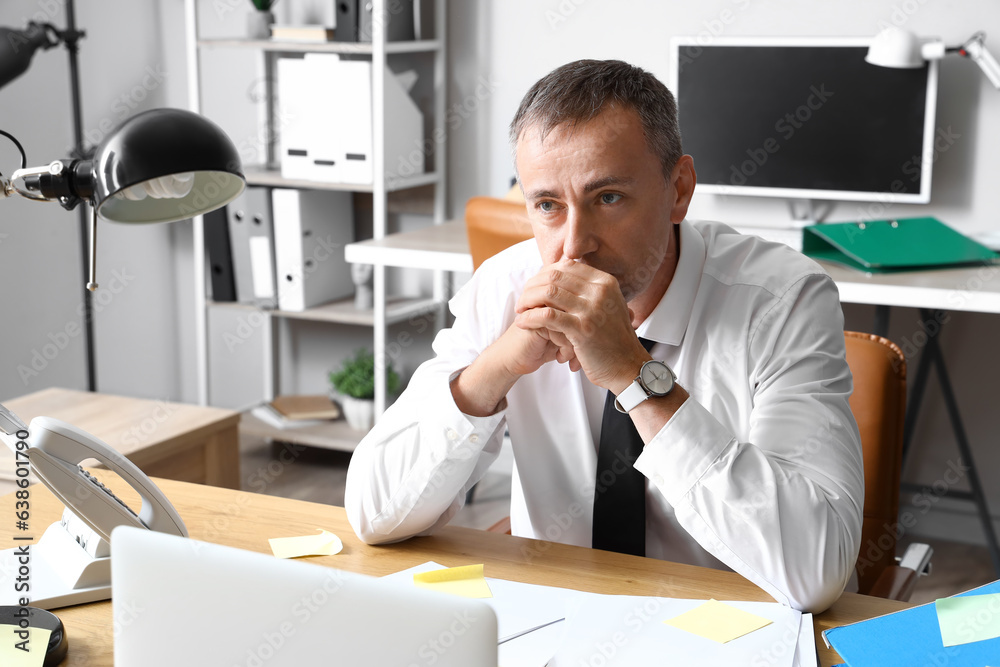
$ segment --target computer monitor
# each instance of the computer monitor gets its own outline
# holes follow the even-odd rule
[[[916,69],[885,68],[865,62],[870,38],[717,38],[710,41],[698,38],[672,39],[671,88],[677,98],[684,151],[694,156],[699,192],[806,199],[925,203],[930,201],[937,80],[937,61]]]

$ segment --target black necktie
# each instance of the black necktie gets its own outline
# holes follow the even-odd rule
[[[644,444],[629,415],[618,411],[615,406],[616,395],[609,391],[605,403],[598,455],[593,517],[592,546],[596,548],[641,556],[645,556],[645,476],[634,468],[634,462],[642,452]],[[653,341],[639,338],[647,351],[651,349]]]

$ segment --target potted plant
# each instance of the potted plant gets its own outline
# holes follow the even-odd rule
[[[275,19],[271,9],[277,0],[250,0],[255,9],[247,16],[248,26],[248,37],[251,39],[266,39],[270,37],[270,27],[274,23]]]
[[[345,360],[339,370],[331,371],[329,377],[331,385],[342,398],[341,402],[346,419],[352,428],[363,431],[370,430],[374,422],[374,398],[375,360],[372,352],[363,347],[356,351],[354,356]],[[400,378],[388,360],[385,367],[387,393],[393,393],[398,389]]]

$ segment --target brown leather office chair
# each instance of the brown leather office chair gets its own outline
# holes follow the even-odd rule
[[[895,558],[899,514],[900,481],[906,394],[906,362],[901,350],[891,341],[875,335],[848,331],[845,335],[847,361],[854,378],[854,391],[850,399],[850,406],[859,427],[864,459],[865,495],[863,511],[862,542],[856,568],[860,593],[900,600],[909,600],[918,577],[928,566],[931,550],[928,545],[916,544],[910,546],[898,566]]]
[[[906,391],[906,362],[898,346],[885,338],[857,332],[845,332],[846,356],[854,378],[854,392],[850,399],[850,405],[859,427],[863,451],[865,476],[865,498],[863,511],[862,544],[856,567],[860,592],[892,599],[905,600],[909,598],[919,575],[927,569],[931,551],[927,545],[911,545],[900,564],[896,564],[896,531],[885,528],[898,526],[901,463]],[[476,269],[488,257],[532,235],[523,203],[486,197],[475,197],[466,204],[466,221],[470,247]],[[510,520],[507,516],[488,529],[494,532],[510,532]]]
[[[470,251],[473,261],[474,271],[486,259],[508,247],[533,236],[530,224],[528,221],[524,202],[488,197],[475,197],[468,200],[465,211],[465,218]]]

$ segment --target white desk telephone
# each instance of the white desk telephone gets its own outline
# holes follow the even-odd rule
[[[28,467],[38,478],[66,507],[61,521],[48,527],[40,540],[30,547],[31,578],[30,597],[33,606],[48,609],[110,598],[110,534],[116,526],[125,525],[187,537],[186,527],[170,502],[148,477],[130,461],[97,438],[77,427],[50,417],[35,417],[29,427],[0,403],[0,436],[14,453],[16,468]],[[141,496],[142,504],[138,514],[79,464],[88,459],[96,459],[123,478]],[[0,604],[17,604],[14,580],[23,551],[16,548],[0,552]]]

